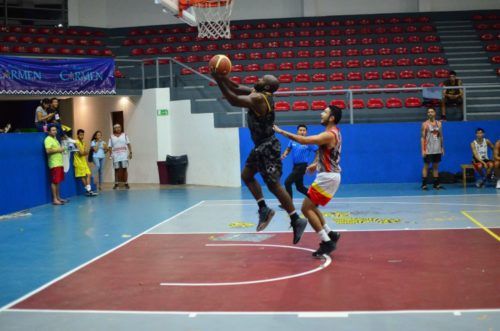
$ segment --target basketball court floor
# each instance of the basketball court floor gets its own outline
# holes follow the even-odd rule
[[[310,253],[317,249],[318,239],[309,226],[300,243],[294,246],[287,215],[273,198],[266,201],[278,212],[265,232],[256,233],[257,207],[246,189],[196,187],[178,188],[134,188],[129,191],[106,191],[97,198],[76,197],[67,205],[60,207],[46,205],[31,209],[27,215],[0,220],[0,330],[310,330],[314,328],[345,330],[495,330],[500,327],[500,193],[493,188],[482,189],[450,187],[445,191],[420,192],[417,184],[385,184],[381,185],[343,185],[333,202],[322,210],[330,226],[342,232],[338,247],[329,259],[313,259]],[[296,192],[295,205],[300,207],[301,197]]]

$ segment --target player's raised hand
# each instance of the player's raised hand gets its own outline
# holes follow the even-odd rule
[[[282,134],[284,131],[276,125],[273,125],[273,130],[277,133]]]

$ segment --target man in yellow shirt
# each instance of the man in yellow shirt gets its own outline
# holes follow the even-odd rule
[[[53,205],[62,205],[67,201],[60,197],[59,184],[64,180],[63,159],[62,153],[64,152],[64,148],[62,148],[58,140],[56,139],[57,135],[57,126],[50,126],[48,130],[48,135],[44,141],[44,145],[46,152],[48,156],[48,165],[50,170],[51,184],[51,189],[53,201]]]
[[[86,156],[88,153],[85,142],[83,141],[84,137],[84,130],[80,129],[77,132],[77,139],[75,145],[78,150],[74,154],[74,161],[73,163],[75,171],[75,177],[81,179],[83,184],[86,191],[86,196],[94,196],[99,195],[91,190],[91,172],[88,165]]]

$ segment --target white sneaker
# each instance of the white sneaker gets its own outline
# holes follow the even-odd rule
[[[500,189],[500,179],[497,180],[496,189]]]

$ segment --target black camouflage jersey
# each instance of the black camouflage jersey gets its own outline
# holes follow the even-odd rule
[[[267,111],[264,116],[260,116],[253,111],[248,109],[247,116],[247,121],[251,135],[253,141],[256,146],[262,143],[274,135],[273,127],[275,118],[274,105],[273,95],[270,93],[265,92],[260,94],[264,97],[267,107]]]

